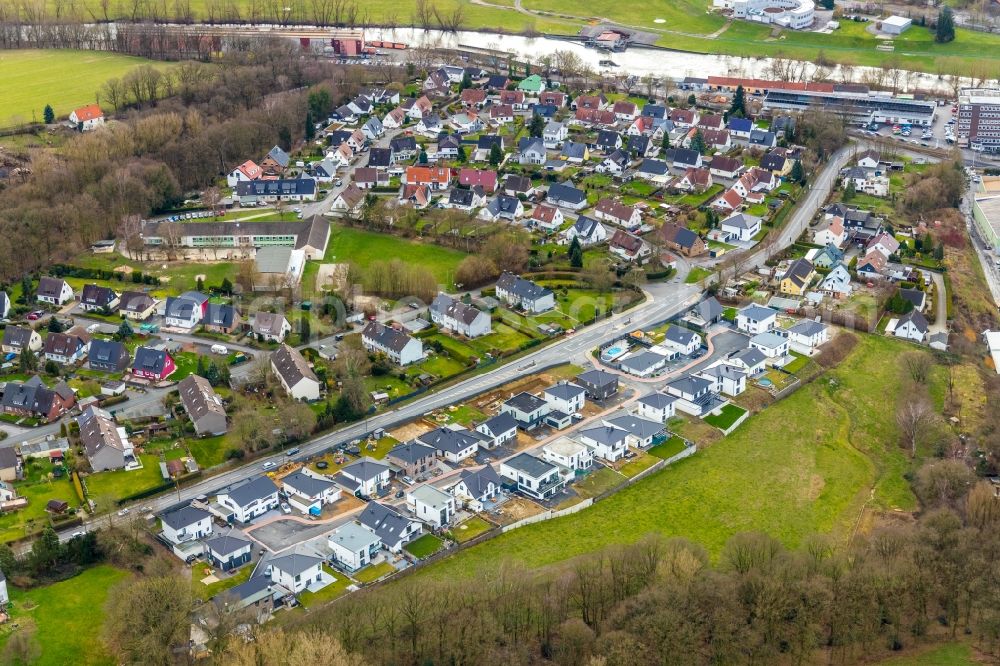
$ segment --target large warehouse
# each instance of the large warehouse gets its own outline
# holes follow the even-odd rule
[[[847,115],[850,120],[858,122],[903,123],[920,126],[930,126],[933,122],[937,107],[934,102],[899,98],[887,94],[871,93],[800,91],[787,90],[768,90],[764,100],[764,109],[798,111],[815,108]]]

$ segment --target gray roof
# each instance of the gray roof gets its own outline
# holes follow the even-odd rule
[[[257,271],[263,273],[273,273],[282,274],[287,273],[293,248],[286,246],[266,246],[258,249],[254,259]]]
[[[489,431],[495,435],[507,432],[517,427],[517,422],[512,415],[507,412],[503,412],[487,420],[481,425],[486,427]]]
[[[283,167],[287,167],[290,161],[290,157],[289,154],[278,146],[274,146],[268,153],[267,156]]]
[[[390,506],[374,501],[368,503],[358,519],[360,523],[375,532],[383,542],[388,545],[396,544],[400,540],[403,533],[412,521],[404,516],[397,510]]]
[[[109,340],[93,339],[90,344],[88,354],[91,364],[95,361],[99,363],[117,363],[124,358],[127,362],[130,358],[126,347],[120,342]]]
[[[662,160],[647,158],[643,160],[638,168],[638,172],[656,175],[666,175],[669,171],[669,167],[668,163]]]
[[[545,389],[544,393],[552,396],[558,399],[569,400],[574,398],[586,392],[586,390],[578,385],[567,382],[561,382]]]
[[[756,321],[762,321],[777,315],[776,311],[770,308],[755,304],[751,304],[740,310],[738,313]]]
[[[297,385],[304,377],[318,382],[317,377],[304,358],[301,353],[287,345],[283,344],[271,356],[272,365],[290,388]]]
[[[205,325],[216,326],[226,328],[232,328],[236,322],[237,318],[237,310],[231,305],[225,304],[209,303],[207,309],[204,321]],[[262,249],[279,250],[283,250],[290,254],[292,248],[287,247],[262,248]],[[284,267],[280,270],[274,272],[284,272]]]
[[[380,346],[390,349],[398,353],[402,351],[414,338],[403,331],[388,327],[378,322],[372,321],[366,325],[361,337],[372,340]]]
[[[750,134],[749,141],[750,144],[763,145],[771,146],[776,140],[776,135],[772,132],[759,129],[753,129]]]
[[[466,430],[456,430],[446,426],[422,434],[415,439],[421,443],[447,453],[457,454],[467,449],[474,444],[478,444],[480,439],[474,432]]]
[[[432,302],[430,309],[435,312],[449,316],[468,325],[474,322],[483,312],[471,305],[468,305],[443,293],[439,293]]]
[[[489,490],[489,483],[492,482],[497,489],[501,486],[502,482],[496,470],[491,465],[487,465],[477,471],[463,470],[460,475],[460,481],[464,482],[471,494],[477,498]]]
[[[683,345],[687,345],[695,339],[697,335],[696,333],[675,324],[669,327],[665,334],[665,340],[677,343]]]
[[[504,464],[513,469],[520,471],[533,478],[538,478],[547,474],[556,469],[556,466],[532,455],[527,453],[522,453],[503,462]]]
[[[271,566],[292,576],[296,576],[323,562],[322,558],[310,555],[293,553],[273,559],[268,562]]]
[[[593,440],[605,445],[612,446],[623,442],[629,431],[616,426],[601,425],[581,430],[579,434]]]
[[[766,331],[753,336],[750,341],[759,345],[772,349],[776,349],[787,343],[787,339],[784,337],[772,331]]]
[[[695,394],[711,385],[710,380],[692,375],[687,375],[668,382],[667,386],[674,388],[684,393]]]
[[[7,326],[4,331],[3,340],[4,345],[19,347],[24,347],[29,343],[31,336],[34,331],[30,327],[12,326]]]
[[[655,392],[638,399],[638,402],[647,405],[656,409],[663,409],[668,407],[678,399],[674,396],[668,395],[663,393]]]
[[[508,272],[504,272],[497,281],[496,286],[499,288],[512,293],[522,299],[533,301],[553,293],[551,289],[541,286],[536,283],[512,274]]]
[[[507,400],[504,404],[515,408],[525,413],[533,412],[546,405],[545,401],[538,397],[527,392],[520,392]]]
[[[925,293],[917,289],[901,288],[899,290],[899,296],[908,301],[918,308],[923,306],[926,298]]]
[[[433,457],[435,453],[435,449],[415,440],[411,440],[400,444],[391,449],[387,454],[387,458],[392,458],[403,461],[408,464],[412,464],[424,458]]]
[[[39,284],[36,291],[36,295],[57,298],[61,295],[62,285],[66,282],[62,279],[46,276],[42,276],[39,281]]]
[[[350,522],[336,529],[329,537],[329,541],[336,543],[348,550],[356,553],[373,545],[381,543],[381,539],[370,529],[356,522]]]
[[[255,477],[240,485],[229,488],[221,494],[227,494],[233,502],[240,506],[245,506],[256,500],[260,500],[276,493],[278,488],[270,478],[264,475]]]
[[[618,375],[601,370],[595,369],[579,374],[576,379],[592,385],[601,387],[612,384],[617,385],[619,381]]]
[[[235,586],[221,593],[249,603],[263,593],[270,590],[273,583],[269,577],[261,575],[257,575],[245,582]]]
[[[794,333],[799,335],[810,336],[821,333],[827,329],[827,326],[821,322],[810,320],[802,320],[788,329],[787,333]]]
[[[546,150],[544,144],[543,139],[539,137],[522,137],[518,143],[518,151],[522,153],[529,152],[537,152],[545,155]]]
[[[163,523],[176,530],[178,530],[210,517],[210,513],[204,510],[189,505],[187,505],[167,513],[161,514],[160,518]]]
[[[725,219],[720,224],[720,226],[727,226],[745,230],[752,228],[761,222],[761,218],[743,213],[736,213]]]
[[[164,371],[168,355],[165,350],[154,349],[149,347],[140,346],[136,348],[135,354],[132,366],[134,369],[152,372],[158,375]]]
[[[520,202],[516,197],[505,195],[499,195],[488,204],[487,209],[493,216],[498,216],[502,214],[506,214],[515,215]]]
[[[674,163],[695,166],[698,162],[700,155],[696,150],[681,148],[675,148],[667,151],[663,156],[669,157]]]
[[[235,534],[228,534],[224,535],[220,535],[204,541],[205,546],[218,555],[225,556],[236,552],[253,543],[251,541]]]
[[[696,307],[697,312],[704,320],[709,321],[717,318],[722,315],[724,308],[714,296],[710,296],[699,303]]]
[[[389,470],[388,466],[366,457],[342,468],[341,473],[346,474],[352,477],[365,481],[377,478],[380,475]]]
[[[904,315],[899,321],[897,325],[897,329],[907,322],[912,323],[917,330],[924,333],[928,330],[928,322],[925,316],[917,310],[911,310],[908,314]]]
[[[720,377],[738,381],[742,377],[746,377],[746,372],[741,368],[726,364],[721,364],[704,369],[698,374],[709,377]]]
[[[747,348],[732,356],[731,359],[739,360],[749,367],[755,366],[766,360],[766,356],[759,349],[753,348]]]
[[[572,185],[567,183],[557,183],[550,186],[548,190],[547,198],[553,200],[570,203],[579,203],[586,200],[586,193]]]
[[[600,224],[597,220],[580,214],[573,226],[573,228],[579,236],[586,238],[591,236]]]
[[[235,192],[237,197],[265,196],[313,195],[316,191],[316,181],[311,178],[299,178],[295,179],[258,180],[248,181],[242,181],[238,183]]]
[[[284,323],[286,320],[283,314],[266,312],[262,312],[255,313],[252,325],[252,331],[259,333],[264,333],[276,336],[280,336]]]
[[[566,141],[563,146],[561,154],[566,158],[583,159],[587,149],[585,144],[573,142],[574,141]]]
[[[641,438],[645,438],[653,436],[663,431],[665,426],[662,423],[629,414],[623,414],[613,418],[606,419],[607,422],[633,435]]]
[[[642,351],[621,361],[620,364],[623,368],[629,368],[641,372],[646,370],[662,362],[666,357],[660,354],[650,351]]]
[[[300,471],[297,471],[282,478],[282,483],[286,484],[308,496],[313,497],[319,495],[336,484],[331,480],[318,478]]]

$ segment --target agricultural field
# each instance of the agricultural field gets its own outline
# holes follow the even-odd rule
[[[432,576],[470,575],[505,558],[523,561],[529,567],[543,566],[613,544],[632,542],[651,532],[686,538],[701,544],[714,556],[718,554],[728,538],[739,532],[762,530],[794,548],[814,532],[828,533],[840,541],[848,537],[865,503],[881,509],[913,510],[917,504],[904,475],[920,462],[909,459],[896,444],[897,428],[892,411],[884,407],[895,402],[899,389],[900,369],[893,359],[907,346],[892,340],[867,335],[840,366],[750,419],[732,435],[577,514],[521,528],[449,558],[429,570]],[[939,372],[931,376],[932,387],[945,381]]]
[[[41,655],[31,663],[41,666],[61,666],[75,663],[79,666],[101,666],[113,664],[113,659],[106,652],[100,638],[100,630],[104,615],[104,606],[109,589],[129,575],[124,571],[105,564],[91,568],[68,580],[28,591],[10,587],[11,620],[23,626],[34,625]]]
[[[14,50],[0,52],[0,89],[5,93],[0,99],[0,127],[34,121],[41,122],[45,105],[51,105],[57,118],[66,118],[73,109],[96,101],[96,92],[106,80],[121,76],[137,66],[152,62],[145,59],[103,52],[67,50]],[[156,67],[166,67],[164,63],[157,63]]]

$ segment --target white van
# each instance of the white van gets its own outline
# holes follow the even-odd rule
[[[216,354],[224,355],[228,354],[228,348],[224,345],[219,344],[215,344],[211,346],[211,351]]]

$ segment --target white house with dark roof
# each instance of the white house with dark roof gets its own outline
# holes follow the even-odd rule
[[[924,342],[930,329],[926,318],[923,314],[916,310],[912,310],[908,313],[899,319],[891,333],[896,337],[918,342]]]
[[[424,358],[423,343],[418,339],[401,330],[386,326],[379,322],[371,321],[366,326],[362,333],[362,341],[364,348],[370,352],[383,353],[392,361],[397,364],[403,366],[420,361]]]
[[[669,359],[667,355],[648,350],[642,350],[625,357],[620,360],[618,364],[621,370],[630,374],[641,378],[648,377],[653,375],[664,367]]]
[[[289,504],[303,513],[319,515],[323,506],[334,503],[341,498],[341,490],[333,480],[322,475],[300,470],[286,476],[282,480],[282,489],[287,496]]]
[[[297,553],[293,553],[272,559],[268,562],[272,582],[283,586],[295,594],[305,591],[309,586],[317,587],[322,586],[325,576],[322,567],[324,560],[318,556]]]
[[[774,331],[764,331],[751,337],[749,344],[753,348],[757,349],[770,359],[782,359],[789,353],[789,343],[788,338]]]
[[[247,523],[269,511],[277,508],[279,504],[278,488],[268,476],[256,476],[247,481],[233,485],[218,493],[216,500],[217,504],[224,510],[228,512],[232,519],[242,523]]]
[[[367,504],[364,510],[358,518],[358,522],[378,535],[386,549],[394,553],[399,553],[405,545],[423,532],[423,526],[421,522],[405,515],[395,508],[373,500]]]
[[[320,396],[320,382],[308,363],[299,351],[283,343],[271,356],[271,367],[285,391],[292,398],[298,400],[317,400]]]
[[[573,440],[567,437],[561,437],[543,447],[541,456],[544,460],[566,469],[575,471],[591,469],[594,462],[594,453],[592,449],[584,444]]]
[[[605,418],[601,421],[605,426],[609,426],[623,430],[627,433],[626,444],[633,447],[642,448],[648,448],[653,445],[654,439],[662,435],[665,431],[664,423],[660,421],[646,418],[625,412],[620,412],[614,416]]]
[[[712,391],[732,396],[740,395],[746,388],[747,371],[737,366],[721,362],[696,372],[696,376],[706,379],[713,382]]]
[[[817,347],[827,342],[830,338],[828,326],[822,322],[810,320],[802,320],[785,331],[791,349],[802,354],[811,355]]]
[[[585,403],[586,389],[578,385],[566,381],[562,381],[543,390],[542,398],[549,404],[551,409],[570,415],[581,411]]]
[[[213,530],[212,517],[209,512],[190,505],[187,505],[160,515],[162,534],[165,539],[174,545],[203,538],[211,535]]]
[[[226,412],[221,398],[214,390],[208,380],[197,375],[192,374],[182,380],[178,385],[179,398],[195,429],[196,434],[200,436],[213,436],[225,434],[228,429]]]
[[[677,397],[658,392],[654,392],[638,399],[636,403],[636,414],[644,418],[658,421],[664,423],[675,415],[676,411],[675,404],[678,398]]]
[[[592,448],[596,456],[610,462],[615,462],[624,456],[627,451],[627,445],[628,431],[616,426],[602,424],[602,425],[586,428],[576,433],[579,441]]]
[[[760,232],[762,225],[762,219],[758,217],[743,213],[735,213],[720,222],[720,229],[725,233],[729,234],[732,239],[743,241],[751,241],[756,234]]]
[[[251,326],[252,333],[266,341],[271,341],[280,343],[284,342],[285,338],[291,331],[291,326],[286,317],[280,313],[272,313],[260,311],[255,314]]]
[[[509,413],[503,412],[490,418],[476,426],[475,430],[486,437],[488,441],[481,441],[480,446],[486,448],[492,448],[517,438],[518,421]]]
[[[378,535],[368,528],[356,522],[351,522],[343,525],[328,536],[328,545],[333,554],[333,561],[339,567],[349,572],[355,572],[369,565],[378,555],[382,547],[382,542]]]
[[[530,497],[541,500],[548,499],[561,492],[566,483],[566,479],[561,475],[559,467],[554,464],[527,453],[521,453],[511,458],[502,461],[500,465],[500,476],[508,479],[515,483],[519,491]]]
[[[436,528],[446,527],[453,520],[456,510],[456,504],[454,496],[429,484],[425,484],[412,489],[406,494],[406,502],[415,517]]]
[[[37,301],[53,305],[60,306],[72,300],[74,296],[73,288],[63,279],[45,276],[40,278],[36,293],[36,297]]]
[[[4,330],[3,336],[2,349],[4,353],[20,353],[24,348],[28,348],[33,352],[38,352],[43,347],[43,340],[40,334],[32,328],[25,326],[18,326],[8,325]]]
[[[114,290],[109,287],[92,284],[88,284],[83,287],[80,300],[80,307],[87,312],[100,311],[106,309],[109,311],[113,311],[117,309],[119,304],[119,296]]]
[[[753,335],[768,331],[775,327],[777,319],[777,312],[773,309],[755,304],[751,304],[738,311],[736,319],[737,328],[746,333]]]
[[[205,554],[215,568],[225,571],[230,571],[251,561],[253,543],[249,540],[242,537],[238,530],[224,535],[218,535],[204,541]]]
[[[452,331],[470,338],[478,337],[489,334],[492,330],[492,324],[490,315],[471,305],[466,304],[443,293],[439,293],[432,302],[430,309],[432,321],[443,329]]]
[[[764,371],[767,358],[760,350],[752,347],[748,347],[730,356],[727,360],[728,363],[744,369],[750,377],[752,377]]]
[[[520,392],[503,403],[500,408],[501,412],[509,414],[518,422],[518,426],[524,430],[532,430],[538,426],[549,413],[551,409],[550,405],[544,400],[528,392]]]
[[[167,297],[164,313],[165,323],[167,327],[182,329],[188,331],[192,330],[203,321],[207,312],[209,297],[198,292],[190,291],[175,297]]]
[[[414,439],[419,442],[434,449],[439,456],[452,463],[458,463],[474,455],[478,450],[483,437],[474,431],[444,426],[422,434]]]
[[[667,348],[680,354],[690,355],[699,349],[702,343],[702,339],[699,334],[691,330],[675,324],[671,324],[667,330],[662,345]]]
[[[565,230],[562,234],[565,243],[570,244],[575,238],[584,247],[597,244],[606,241],[608,237],[607,229],[597,220],[584,215],[580,215],[574,224]]]
[[[459,477],[459,481],[452,486],[448,490],[458,501],[471,510],[478,512],[483,510],[485,506],[495,502],[503,496],[502,480],[494,468],[490,465],[486,465],[478,470],[462,470]]]
[[[555,305],[555,296],[551,289],[539,285],[531,281],[505,271],[496,282],[496,297],[513,307],[519,308],[531,313],[540,313],[553,309]]]
[[[692,375],[686,375],[670,381],[664,388],[667,393],[677,398],[676,408],[688,414],[699,417],[711,410],[716,402],[717,396],[713,391],[714,382],[704,378]]]
[[[335,478],[338,483],[353,493],[369,497],[376,496],[390,484],[390,467],[369,457],[364,457],[342,468]]]

